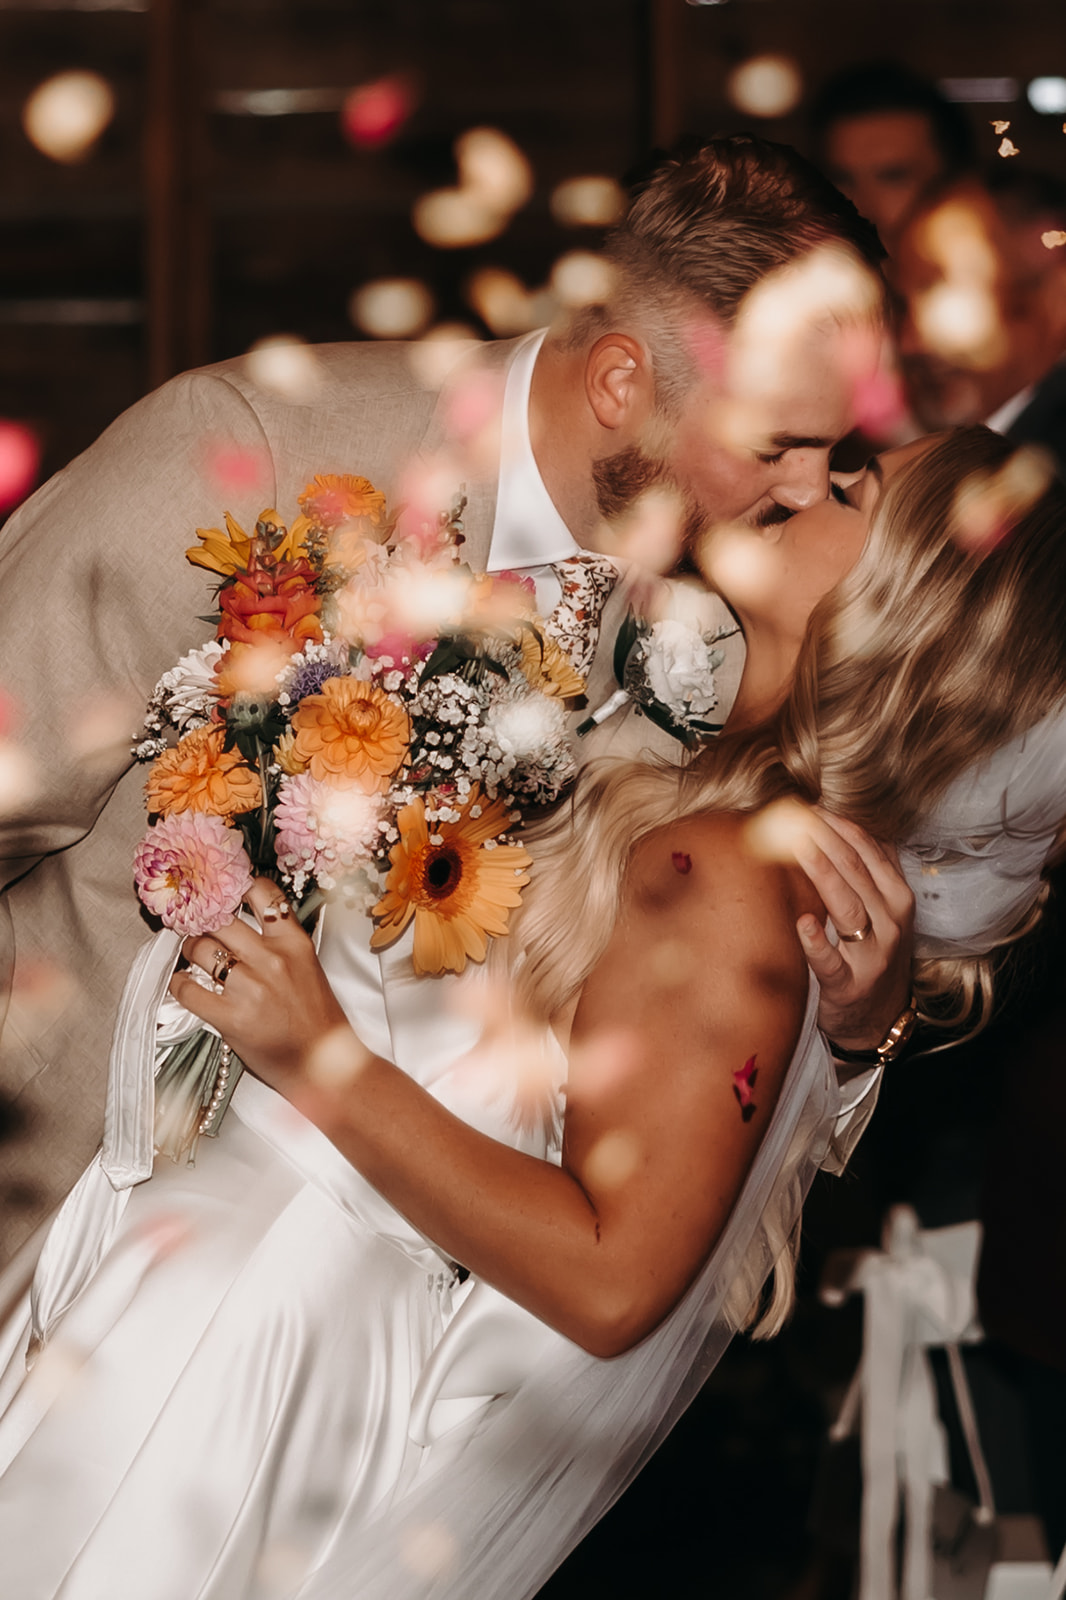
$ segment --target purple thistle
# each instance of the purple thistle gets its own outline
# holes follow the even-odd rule
[[[347,669],[334,661],[316,661],[303,664],[295,672],[287,690],[292,704],[297,704],[310,695],[319,694],[325,682],[331,679],[348,675]]]

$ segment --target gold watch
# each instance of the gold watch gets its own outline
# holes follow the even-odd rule
[[[905,1008],[892,1023],[882,1039],[875,1048],[856,1050],[837,1045],[833,1040],[827,1039],[833,1057],[847,1063],[870,1065],[883,1065],[896,1060],[903,1054],[917,1027],[919,1019],[916,997],[912,994]]]

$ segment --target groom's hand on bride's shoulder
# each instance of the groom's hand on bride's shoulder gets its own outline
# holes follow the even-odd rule
[[[877,842],[859,826],[818,808],[810,816],[810,831],[797,849],[797,860],[821,898],[841,942],[833,945],[816,916],[807,913],[796,925],[807,960],[820,985],[819,1026],[831,1041],[850,1051],[874,1051],[907,1007],[912,991],[914,897],[901,872],[894,848]]]

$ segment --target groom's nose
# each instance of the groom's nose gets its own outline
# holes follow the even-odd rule
[[[826,499],[829,493],[829,454],[827,450],[796,449],[785,452],[770,494],[776,503],[792,511],[802,511]]]

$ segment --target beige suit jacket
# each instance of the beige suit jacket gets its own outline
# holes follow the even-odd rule
[[[109,1037],[126,973],[148,931],[132,889],[131,854],[144,829],[143,772],[131,762],[130,745],[155,682],[183,653],[203,643],[210,631],[196,618],[212,608],[208,576],[183,559],[198,527],[219,525],[226,509],[247,529],[266,505],[293,516],[298,493],[316,472],[364,473],[395,503],[412,456],[431,456],[444,441],[448,391],[467,360],[503,369],[514,346],[503,343],[467,349],[435,390],[417,381],[403,345],[338,345],[318,348],[319,386],[301,403],[256,385],[240,360],[180,376],[121,416],[93,447],[42,488],[0,531],[0,687],[12,702],[15,735],[33,779],[20,803],[0,801],[0,990],[8,1002],[0,1046],[0,1092],[15,1104],[19,1127],[0,1147],[0,1198],[6,1214],[0,1253],[7,1254],[74,1181],[100,1141]],[[680,748],[645,720],[623,712],[583,746],[580,754],[635,753],[645,745],[677,758]],[[466,552],[475,568],[487,560],[496,499],[496,471],[467,481]],[[608,604],[588,698],[597,705],[614,689],[610,649],[625,607],[618,591]],[[221,489],[216,464],[227,455],[261,464],[256,483],[243,490]],[[742,653],[723,677],[726,704],[739,676]]]

